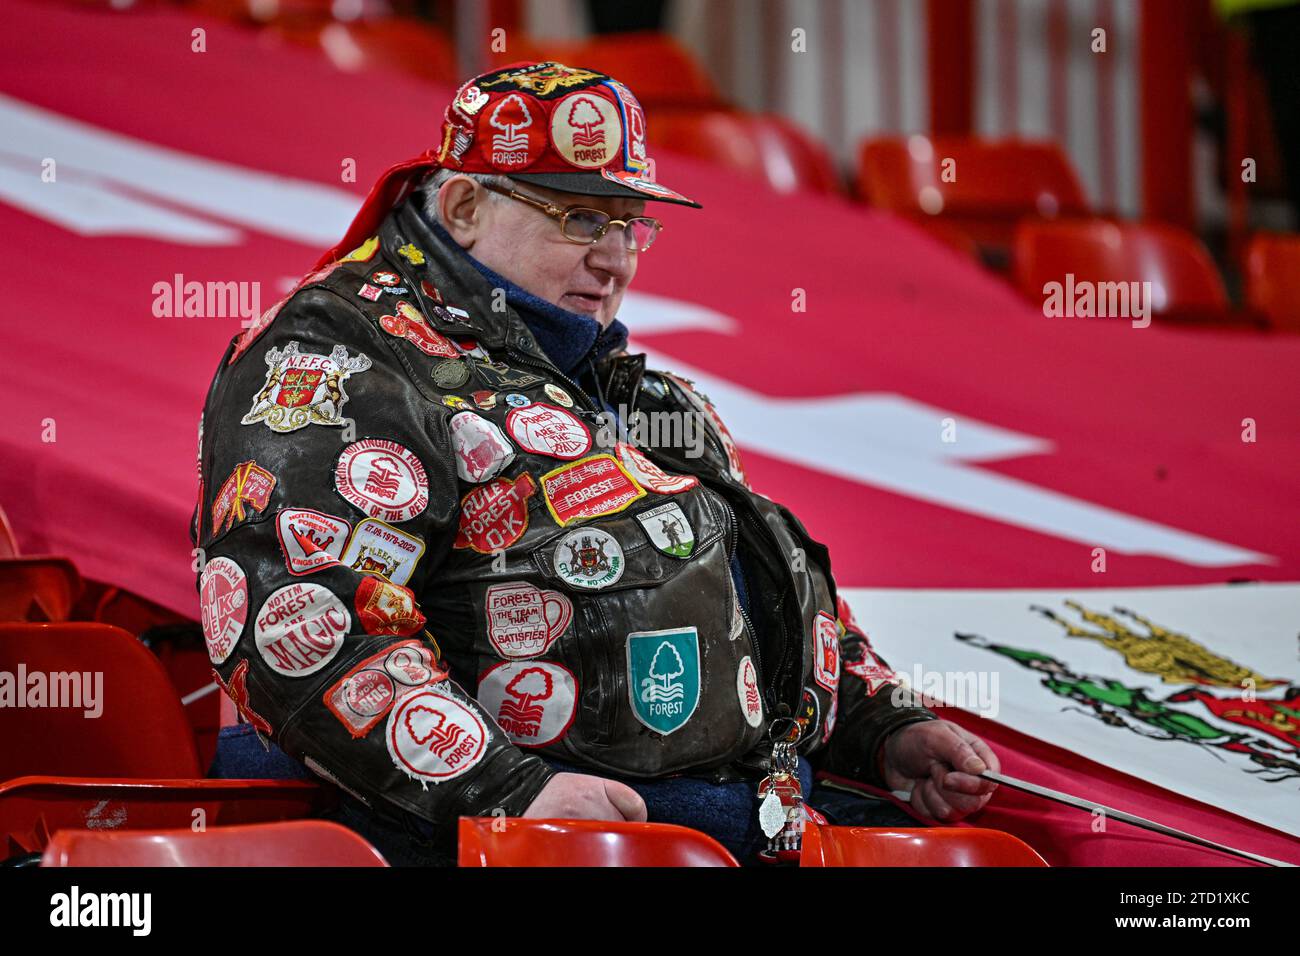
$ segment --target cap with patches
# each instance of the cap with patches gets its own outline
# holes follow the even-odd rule
[[[661,201],[701,208],[700,204],[655,181],[655,161],[646,154],[646,115],[631,91],[618,81],[598,72],[551,62],[509,64],[463,83],[446,109],[439,145],[386,171],[372,189],[344,239],[319,261],[323,266],[371,236],[389,210],[399,203],[428,171],[439,167],[462,172],[500,175],[570,193]]]

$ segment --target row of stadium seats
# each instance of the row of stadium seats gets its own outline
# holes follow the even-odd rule
[[[340,825],[316,819],[222,827],[209,830],[121,830],[108,832],[75,828],[62,830],[50,840],[40,858],[41,867],[184,866],[311,866],[382,867],[388,864],[366,840]],[[460,818],[458,865],[473,868],[557,866],[738,867],[737,861],[725,848],[704,833],[673,825],[558,820],[546,821]],[[810,822],[804,833],[801,867],[888,866],[1045,866],[1041,858],[1021,842],[998,831],[944,830],[913,832],[825,827]]]
[[[122,628],[94,621],[26,622],[0,623],[0,671],[9,688],[3,706],[5,743],[0,752],[0,859],[11,865],[79,866],[182,865],[383,865],[382,857],[359,836],[317,817],[333,808],[337,794],[328,786],[305,781],[204,779],[195,735],[180,696],[158,656]],[[724,848],[702,833],[668,825],[574,821],[466,818],[461,820],[459,848],[461,866],[631,865],[737,865]],[[892,865],[1044,865],[1035,852],[1008,834],[971,828],[896,831],[827,827],[806,834],[803,866]],[[0,587],[8,587],[6,562],[0,559]]]

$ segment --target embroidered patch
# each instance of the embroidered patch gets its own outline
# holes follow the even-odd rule
[[[556,152],[571,164],[583,169],[598,169],[613,160],[622,148],[622,128],[615,105],[601,96],[581,91],[566,95],[553,106],[551,117],[551,142]]]
[[[545,503],[552,516],[561,527],[578,520],[611,514],[621,511],[646,494],[610,454],[589,457],[546,473],[541,479]]]
[[[507,173],[524,169],[536,162],[545,150],[547,142],[547,114],[539,102],[526,94],[512,93],[500,99],[492,109],[481,114],[478,120],[478,139],[484,160],[493,168]]]
[[[514,409],[507,415],[506,427],[518,447],[533,453],[566,460],[573,460],[585,456],[592,447],[592,437],[585,424],[572,413],[562,408],[542,402]]]
[[[429,687],[406,694],[391,711],[386,730],[386,743],[395,766],[414,779],[438,783],[455,778],[469,771],[484,758],[489,737],[488,729],[474,710],[436,687]]]
[[[337,563],[351,530],[351,525],[343,519],[308,509],[282,509],[277,513],[276,530],[289,573],[296,575],[306,575]]]
[[[656,733],[667,735],[682,727],[696,711],[700,696],[700,661],[697,629],[692,627],[629,633],[626,647],[629,693],[635,718]]]
[[[462,499],[459,529],[453,548],[469,548],[479,553],[488,554],[503,550],[518,541],[528,527],[528,500],[537,488],[531,474],[525,473],[514,480],[498,478],[486,485],[474,488]]]
[[[242,635],[247,620],[249,596],[247,577],[240,565],[226,557],[215,557],[205,563],[199,582],[201,622],[210,661],[215,665],[223,663],[230,655]]]
[[[323,694],[322,701],[355,739],[364,736],[388,713],[397,697],[411,689],[447,679],[447,672],[437,667],[431,649],[417,641],[407,641],[387,648],[355,665]]]
[[[357,295],[372,302],[378,300],[382,295],[382,289],[365,282],[358,290]]]
[[[457,472],[461,479],[469,483],[480,483],[496,477],[514,458],[514,449],[500,428],[493,422],[473,412],[465,411],[454,415],[450,421],[450,430],[457,461]]]
[[[300,353],[298,341],[291,341],[283,349],[271,348],[263,357],[268,368],[265,385],[254,399],[251,409],[241,420],[242,425],[264,422],[273,432],[288,433],[313,424],[342,427],[344,420],[340,411],[348,399],[344,386],[351,375],[365,371],[371,367],[371,360],[361,352],[351,358],[343,345],[336,345],[328,356],[314,353]]]
[[[832,693],[836,691],[840,678],[840,656],[839,629],[834,619],[825,612],[819,612],[815,617],[813,626],[814,642],[814,678],[819,685]]]
[[[751,658],[745,655],[740,661],[737,673],[737,692],[741,710],[748,724],[753,727],[758,727],[762,722],[762,707],[761,696],[758,685],[756,669]]]
[[[485,596],[485,611],[488,639],[498,655],[509,660],[527,659],[544,653],[568,628],[573,616],[572,602],[561,592],[540,589],[526,581],[488,586]]]
[[[335,470],[335,484],[340,496],[367,515],[392,523],[407,521],[422,513],[428,504],[428,487],[425,469],[417,456],[402,445],[387,439],[366,439],[349,444],[341,454]]]
[[[255,624],[255,641],[264,662],[274,671],[288,677],[303,677],[319,671],[337,655],[351,627],[351,615],[342,601],[330,590],[318,584],[299,582],[282,587],[269,596],[258,612]]]
[[[212,534],[218,534],[243,521],[250,516],[246,508],[259,513],[267,508],[272,493],[277,483],[276,477],[251,460],[238,464],[218,490],[212,506]]]
[[[610,534],[598,528],[581,528],[570,532],[557,543],[553,555],[553,568],[558,576],[575,587],[590,590],[611,586],[621,579],[625,569],[624,553],[618,541]]]
[[[699,483],[697,477],[686,475],[671,475],[665,472],[647,458],[640,450],[625,442],[618,442],[615,450],[627,471],[644,487],[659,494],[676,494],[694,487]]]
[[[362,573],[383,575],[395,584],[404,585],[409,581],[419,560],[426,548],[422,539],[399,530],[375,518],[367,518],[357,524],[339,561],[344,565]]]
[[[476,697],[510,740],[519,746],[544,747],[562,738],[570,727],[576,714],[577,683],[573,673],[563,666],[552,662],[504,662],[491,669],[481,677]]]
[[[685,513],[676,502],[669,502],[640,513],[635,516],[651,542],[661,551],[674,557],[685,558],[691,554],[695,545],[694,532]]]
[[[407,637],[420,630],[426,623],[426,617],[418,610],[414,593],[409,589],[376,576],[366,576],[357,587],[354,602],[359,622],[366,633]]]

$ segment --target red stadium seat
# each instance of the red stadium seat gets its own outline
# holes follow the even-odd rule
[[[94,621],[115,626],[137,636],[154,627],[166,625],[188,623],[187,618],[133,593],[111,585],[98,597],[93,617]]]
[[[707,73],[690,52],[671,36],[656,32],[599,35],[578,43],[561,43],[515,38],[509,39],[506,51],[494,55],[495,65],[527,60],[554,60],[574,67],[590,69],[610,75],[629,87],[646,110],[665,108],[706,109],[725,107],[726,103]]]
[[[800,867],[1044,867],[1048,865],[1038,853],[1017,838],[1003,831],[974,828],[946,828],[924,827],[901,829],[820,826],[810,821],[805,826]]]
[[[1087,214],[1090,210],[1080,182],[1064,152],[1056,144],[1013,140],[993,141],[956,137],[931,139],[924,137],[868,139],[860,146],[856,188],[859,197],[875,206],[924,223],[940,219],[965,231],[975,242],[999,253],[1009,247],[1017,222],[1026,217],[1049,219]]]
[[[1204,246],[1191,234],[1168,225],[1117,223],[1097,218],[1071,221],[1023,223],[1016,232],[1013,254],[1015,283],[1023,295],[1036,304],[1043,303],[1045,283],[1065,283],[1068,274],[1077,282],[1152,282],[1152,313],[1178,319],[1225,321],[1232,317],[1221,277]]]
[[[580,820],[541,820],[514,818],[461,818],[459,825],[459,867],[534,867],[569,866],[592,867],[620,866],[635,867],[737,867],[738,863],[720,843],[703,833],[678,825]]]
[[[32,776],[0,783],[0,858],[42,852],[55,832],[74,829],[121,830],[188,828],[201,819],[205,826],[224,826],[300,819],[318,814],[332,805],[335,796],[332,790],[307,781],[260,780],[138,780]]]
[[[83,586],[80,576],[74,564],[66,557],[46,556],[25,556],[0,559],[0,621],[20,621],[35,620],[58,621],[66,620]]]
[[[705,111],[666,111],[653,116],[648,124],[647,136],[652,147],[696,157],[739,172],[764,179],[776,191],[786,193],[803,190],[825,193],[837,193],[843,191],[833,160],[824,146],[790,122],[776,115],[755,115],[723,110]]]
[[[1300,235],[1261,234],[1253,237],[1247,248],[1245,258],[1246,299],[1249,306],[1265,316],[1274,327],[1280,330],[1300,332]]]
[[[462,82],[453,45],[444,33],[427,21],[401,16],[343,22],[333,21],[303,21],[275,22],[266,28],[265,33],[293,44],[319,49],[337,69],[349,73],[375,69],[393,69],[432,83],[455,86]]]
[[[329,821],[303,820],[216,828],[198,832],[187,829],[104,832],[65,829],[54,836],[42,855],[41,867],[387,867],[386,861],[368,842],[351,830]]]
[[[35,690],[44,684],[46,706],[6,707],[4,744],[0,748],[0,782],[22,776],[39,775],[147,778],[195,778],[201,775],[194,739],[179,699],[160,662],[140,642],[122,630],[101,623],[64,623],[52,624],[0,624],[0,671],[28,675],[17,691],[33,703]],[[83,674],[91,675],[90,679],[68,679]],[[85,716],[98,709],[98,717]]]

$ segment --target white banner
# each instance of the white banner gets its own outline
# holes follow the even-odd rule
[[[959,706],[1037,738],[1178,793],[1300,837],[1300,584],[1253,585],[1114,589],[970,591],[844,589],[855,616],[885,660],[926,700]]]

